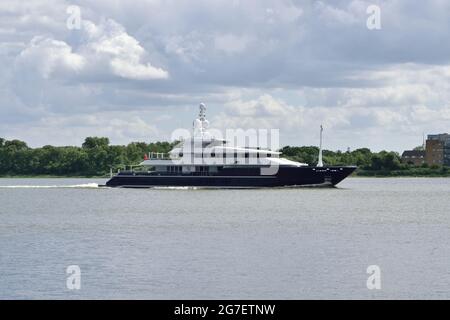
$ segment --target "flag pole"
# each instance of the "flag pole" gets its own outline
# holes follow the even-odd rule
[[[323,127],[324,126],[320,125],[320,139],[319,152],[319,156],[318,160],[317,167],[323,167],[322,150],[322,137]]]

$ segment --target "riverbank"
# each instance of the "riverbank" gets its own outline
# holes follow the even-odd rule
[[[445,167],[429,168],[431,167],[410,167],[406,169],[390,170],[371,170],[359,169],[351,176],[370,177],[450,177],[450,170]]]

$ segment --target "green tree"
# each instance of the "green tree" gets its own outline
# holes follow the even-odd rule
[[[107,147],[109,144],[109,138],[103,137],[87,137],[82,145],[82,148],[89,149],[90,149],[98,147]]]
[[[285,157],[292,160],[301,162],[306,163],[312,165],[316,163],[317,163],[319,149],[318,148],[314,146],[296,147],[287,146],[280,149],[280,151]]]
[[[18,140],[14,140],[8,141],[8,140],[4,142],[4,148],[5,148],[9,151],[15,152],[14,151],[24,150],[28,149],[28,147],[26,143],[22,141]]]

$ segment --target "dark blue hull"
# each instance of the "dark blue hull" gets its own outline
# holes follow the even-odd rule
[[[106,184],[106,186],[113,187],[121,187],[136,188],[160,186],[199,187],[238,188],[249,188],[295,186],[334,186],[344,179],[357,168],[352,166],[308,167],[300,167],[280,166],[276,175],[260,175],[260,168],[233,167],[225,168],[218,173],[205,175],[203,174],[185,174],[155,173],[123,172],[111,178]]]

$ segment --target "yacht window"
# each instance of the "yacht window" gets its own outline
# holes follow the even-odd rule
[[[245,158],[249,158],[249,152],[245,152]]]

